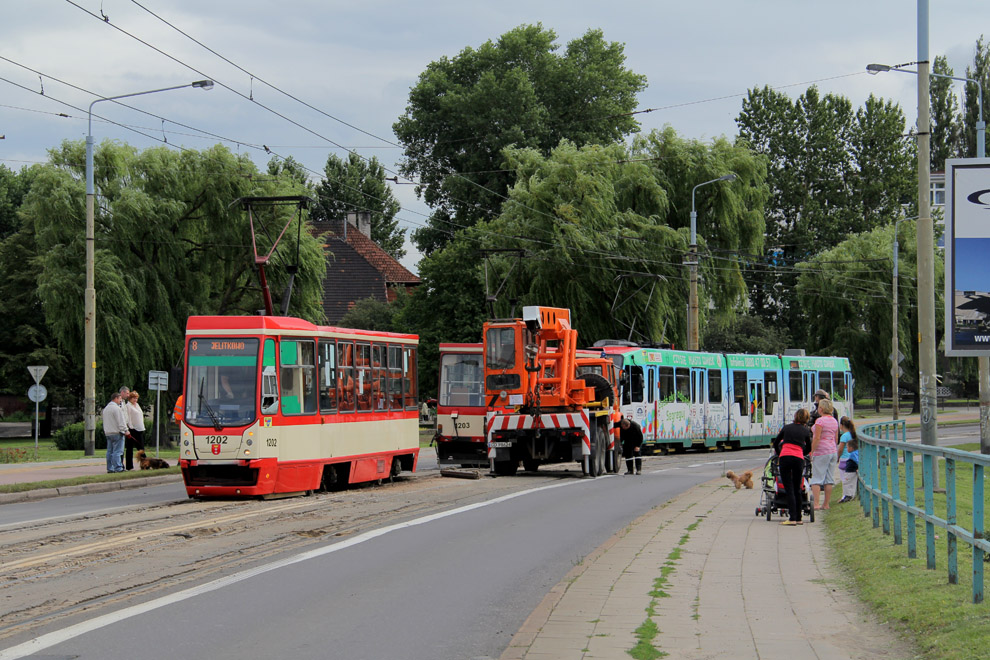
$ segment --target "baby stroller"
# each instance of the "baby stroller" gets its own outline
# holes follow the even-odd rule
[[[774,513],[782,515],[789,515],[788,502],[784,487],[780,477],[777,455],[772,452],[765,466],[761,479],[762,489],[760,503],[755,512],[756,516],[765,515],[767,521],[771,520]],[[809,522],[814,522],[815,518],[813,504],[809,496],[809,490],[808,481],[811,476],[811,460],[806,457],[804,463],[804,475],[799,500],[803,515],[808,517]]]

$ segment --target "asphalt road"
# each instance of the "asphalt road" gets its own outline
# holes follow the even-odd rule
[[[0,660],[28,656],[83,659],[205,657],[218,660],[269,657],[314,658],[497,658],[530,612],[572,566],[637,517],[696,484],[720,476],[725,468],[763,467],[766,449],[648,459],[642,477],[614,476],[591,480],[571,473],[499,478],[514,485],[509,495],[373,529],[345,539],[316,544],[308,550],[233,573],[211,583],[138,602],[134,599],[35,631],[36,642],[0,650]],[[751,491],[755,507],[760,491]],[[27,641],[10,639],[8,645]]]

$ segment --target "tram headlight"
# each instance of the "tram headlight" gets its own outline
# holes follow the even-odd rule
[[[188,447],[190,443],[188,439],[184,441],[184,445]]]
[[[246,440],[246,445],[250,446],[254,443],[253,442],[250,438]]]
[[[251,453],[252,452],[248,449],[245,449],[244,452],[245,455],[250,455]]]

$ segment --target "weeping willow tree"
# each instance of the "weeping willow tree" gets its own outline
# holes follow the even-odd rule
[[[482,245],[519,248],[527,255],[508,283],[501,305],[507,300],[570,308],[583,343],[624,335],[629,327],[636,327],[638,339],[683,343],[688,295],[687,272],[683,262],[690,240],[690,198],[692,186],[735,171],[738,181],[711,187],[698,197],[698,242],[707,258],[702,260],[702,319],[711,302],[716,313],[731,314],[745,302],[746,290],[735,253],[762,250],[765,165],[745,148],[720,139],[709,145],[681,138],[670,128],[637,139],[630,149],[620,144],[578,147],[563,141],[547,158],[531,148],[506,150],[507,165],[516,171],[516,182],[499,218],[464,235]]]
[[[204,151],[155,148],[139,151],[133,147],[106,141],[95,151],[94,167],[97,202],[95,222],[95,268],[97,348],[97,386],[103,394],[121,384],[142,384],[148,370],[167,368],[180,358],[186,317],[197,314],[252,314],[263,307],[253,262],[248,218],[234,200],[247,196],[301,195],[306,190],[288,177],[258,179],[256,168],[246,156],[236,156],[220,145]],[[21,210],[24,231],[33,232],[38,251],[33,263],[38,267],[37,293],[47,325],[60,348],[82,371],[85,273],[84,221],[85,215],[84,144],[68,141],[50,152],[49,163],[37,169],[35,180]],[[299,266],[288,314],[316,321],[322,320],[322,282],[325,272],[325,259],[320,241],[304,229],[298,244]],[[268,273],[272,292],[281,292],[289,278],[282,266],[296,262],[297,232],[287,231]],[[292,208],[282,207],[263,219],[279,231]],[[263,233],[259,238],[258,252],[267,253],[272,240]]]

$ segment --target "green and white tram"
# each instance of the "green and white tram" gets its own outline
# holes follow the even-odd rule
[[[623,373],[621,409],[623,415],[639,423],[644,433],[644,450],[666,452],[693,448],[742,448],[768,446],[783,425],[792,419],[795,411],[801,407],[811,409],[813,393],[821,388],[830,394],[839,415],[852,415],[852,379],[847,358],[798,356],[723,354],[628,346],[601,346],[601,350],[612,358]]]

